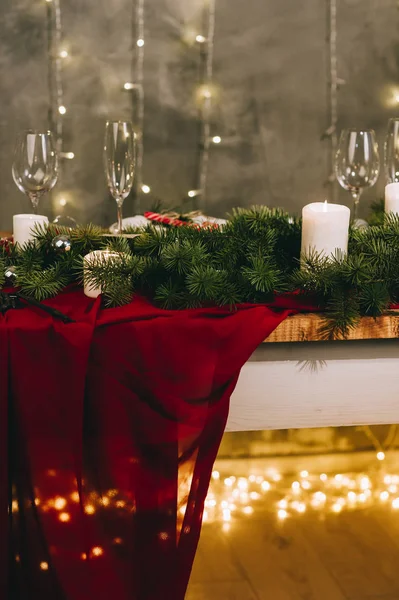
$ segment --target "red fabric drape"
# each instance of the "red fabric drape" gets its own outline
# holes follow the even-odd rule
[[[258,345],[292,310],[292,300],[282,301],[279,312],[265,306],[244,306],[234,312],[218,308],[181,311],[163,311],[138,298],[122,308],[101,310],[99,300],[93,302],[78,291],[68,291],[47,303],[74,318],[77,323],[65,324],[36,309],[10,310],[0,320],[0,597],[24,600],[35,598],[43,600],[110,600],[183,600],[199,536],[203,507],[212,469],[227,418],[229,401],[241,368]]]

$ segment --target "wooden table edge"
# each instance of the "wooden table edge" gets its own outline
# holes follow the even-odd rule
[[[320,333],[320,328],[323,323],[323,315],[316,313],[307,313],[294,315],[287,318],[263,341],[266,343],[286,343],[309,342],[317,342],[324,341]],[[362,317],[357,327],[350,331],[347,340],[361,340],[394,339],[399,338],[399,310],[390,311],[390,314],[380,316],[375,319],[371,317]]]

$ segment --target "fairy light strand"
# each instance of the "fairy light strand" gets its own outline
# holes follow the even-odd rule
[[[46,1],[46,7],[47,19],[48,79],[49,101],[49,113],[48,118],[50,130],[54,133],[57,153],[60,159],[72,160],[75,156],[74,152],[64,152],[64,142],[63,138],[64,132],[63,116],[68,112],[64,102],[63,71],[63,60],[69,56],[68,51],[62,47],[63,37],[61,5],[59,0]],[[59,168],[61,171],[61,162]]]
[[[211,122],[212,94],[210,90],[207,94],[203,93],[200,110],[200,134],[199,151],[198,170],[196,188],[200,193],[195,196],[199,196],[199,200],[204,210],[206,203],[207,185],[210,147],[212,142],[211,133]],[[205,91],[211,85],[213,78],[213,69],[215,26],[215,22],[216,0],[205,0],[204,15],[204,27],[207,31],[206,36],[197,36],[197,42],[200,37],[199,47],[202,65],[202,87]]]
[[[147,193],[143,189],[142,173],[143,169],[144,149],[144,142],[143,138],[144,124],[145,95],[144,88],[144,68],[145,36],[144,32],[145,22],[145,0],[134,0],[133,4],[132,27],[132,47],[131,84],[125,84],[125,89],[131,90],[132,98],[132,113],[136,136],[136,162],[134,210],[140,215],[142,192]]]
[[[335,155],[337,150],[338,140],[337,134],[338,116],[338,84],[339,80],[338,75],[337,40],[337,0],[328,0],[329,47],[329,67],[330,71],[328,84],[329,88],[329,102],[330,124],[323,137],[328,137],[330,141],[329,156],[329,169],[330,171],[327,183],[331,186],[331,200],[336,203],[338,191],[335,178]]]

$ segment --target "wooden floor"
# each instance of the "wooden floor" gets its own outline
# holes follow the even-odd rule
[[[378,505],[337,514],[311,511],[291,517],[280,523],[276,517],[275,504],[266,497],[254,507],[254,513],[250,515],[240,515],[231,520],[229,531],[224,531],[222,521],[204,525],[203,531],[186,600],[399,600],[399,510],[394,511],[390,505]]]

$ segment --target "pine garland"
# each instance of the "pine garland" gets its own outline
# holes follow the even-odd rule
[[[395,216],[373,217],[375,224],[367,229],[350,231],[348,257],[336,256],[333,261],[316,255],[306,258],[304,268],[300,269],[301,222],[283,211],[262,206],[235,210],[224,228],[166,228],[159,230],[151,225],[140,231],[132,229],[126,233],[141,233],[133,238],[116,237],[92,225],[71,230],[54,225],[36,228],[35,242],[25,245],[23,249],[7,244],[0,245],[0,288],[7,285],[3,273],[12,264],[15,268],[18,288],[26,296],[39,301],[57,294],[70,283],[81,284],[83,280],[83,256],[92,250],[107,249],[121,253],[115,260],[96,263],[89,268],[88,277],[91,283],[102,288],[105,306],[117,306],[129,302],[135,293],[143,294],[165,309],[178,309],[214,305],[233,307],[242,302],[269,303],[278,294],[296,291],[309,298],[326,312],[322,332],[326,339],[345,337],[363,315],[376,317],[386,312],[391,304],[399,302],[399,218]],[[71,239],[70,251],[59,254],[53,244],[53,238],[61,234]]]

